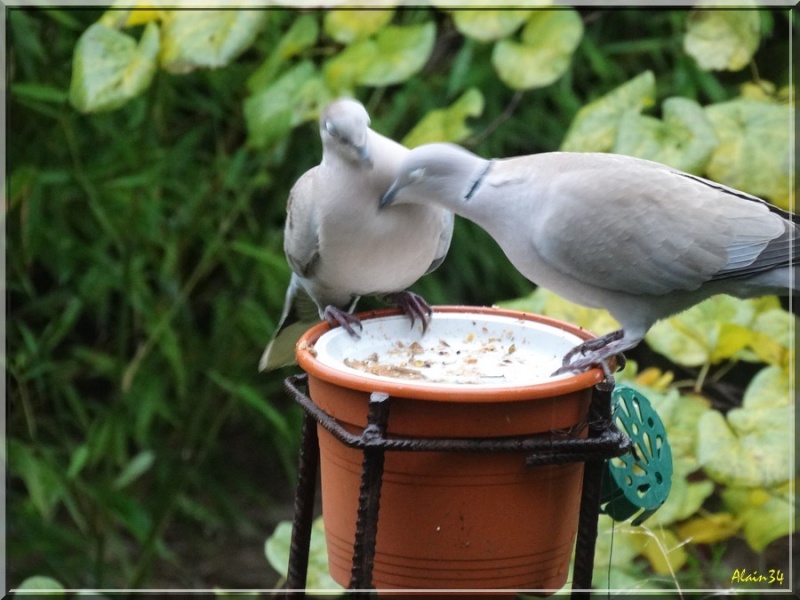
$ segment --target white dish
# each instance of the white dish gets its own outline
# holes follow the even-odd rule
[[[573,333],[535,321],[512,317],[478,313],[434,312],[428,331],[423,335],[419,322],[412,329],[406,316],[398,315],[364,320],[360,339],[355,339],[339,326],[321,335],[314,345],[314,354],[319,362],[331,368],[370,379],[388,382],[402,381],[403,385],[427,387],[450,387],[457,385],[496,387],[513,387],[533,385],[573,376],[569,374],[550,377],[560,366],[564,354],[583,340]]]

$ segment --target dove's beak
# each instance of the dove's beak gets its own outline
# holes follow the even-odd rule
[[[364,144],[364,145],[356,147],[357,153],[358,158],[360,162],[366,166],[371,167],[373,166],[373,162],[369,150],[368,145]]]
[[[392,204],[397,194],[401,189],[395,181],[390,187],[380,198],[379,207],[384,208]]]

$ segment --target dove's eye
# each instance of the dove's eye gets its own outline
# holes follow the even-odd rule
[[[335,127],[330,121],[326,121],[325,124],[325,128],[329,134],[333,136],[334,137],[338,137],[339,133]]]

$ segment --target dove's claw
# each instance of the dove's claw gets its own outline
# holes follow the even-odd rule
[[[432,317],[433,311],[429,304],[418,294],[407,290],[390,294],[386,297],[390,302],[398,306],[410,320],[412,328],[418,319],[422,324],[422,332],[426,332]]]
[[[627,361],[621,351],[630,348],[626,342],[620,343],[623,338],[623,330],[617,330],[600,337],[587,340],[567,352],[563,359],[561,367],[554,372],[551,376],[567,373],[579,373],[597,367],[602,369],[608,382],[614,383],[614,376],[610,363],[614,358],[617,371],[623,369]],[[576,355],[581,356],[573,360]]]
[[[619,341],[623,336],[623,330],[620,329],[596,338],[589,339],[576,346],[566,353],[562,362],[562,368],[570,365],[573,357],[577,354],[584,356],[590,353],[597,352],[607,347],[613,342]],[[600,353],[604,355],[605,353]]]
[[[333,305],[328,305],[323,312],[323,316],[326,322],[332,327],[340,326],[346,330],[353,337],[360,339],[360,332],[364,329],[358,317]]]

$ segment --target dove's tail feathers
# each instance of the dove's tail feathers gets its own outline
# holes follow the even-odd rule
[[[313,300],[304,289],[297,275],[293,273],[286,293],[283,311],[278,325],[259,362],[259,371],[267,371],[295,364],[295,345],[305,331],[321,320],[318,308]]]
[[[317,322],[308,322],[296,321],[280,329],[268,344],[259,362],[259,371],[269,371],[283,367],[296,364],[295,353],[295,347],[299,338],[310,328]]]
[[[729,280],[729,284],[735,282],[736,287],[728,292],[741,297],[755,297],[764,295],[795,296],[800,292],[800,270],[796,264],[773,269],[769,271],[758,273],[746,278],[735,280]]]

